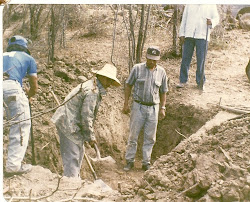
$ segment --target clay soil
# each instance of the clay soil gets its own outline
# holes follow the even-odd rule
[[[175,89],[178,81],[181,58],[171,56],[171,23],[167,30],[155,25],[150,27],[145,46],[152,45],[158,45],[162,51],[162,57],[158,64],[164,67],[170,80],[167,98],[166,115],[164,120],[159,121],[157,133],[157,140],[153,150],[151,169],[145,172],[141,170],[141,149],[143,136],[139,136],[138,149],[134,170],[127,172],[123,171],[125,153],[129,127],[129,115],[121,114],[124,98],[124,86],[109,89],[101,105],[95,125],[95,130],[99,148],[103,157],[112,157],[116,163],[108,161],[91,161],[99,180],[94,180],[91,172],[84,160],[81,171],[81,180],[61,178],[63,170],[60,154],[60,147],[55,127],[50,120],[53,110],[33,120],[33,125],[35,144],[36,163],[31,172],[21,176],[3,177],[3,195],[6,200],[19,201],[163,201],[250,201],[250,118],[221,108],[225,107],[250,112],[250,84],[245,74],[245,68],[249,60],[250,40],[249,31],[237,28],[231,30],[219,29],[210,43],[206,61],[206,79],[205,89],[202,93],[196,88],[195,79],[196,60],[194,56],[190,69],[189,84],[183,89]],[[115,43],[113,47],[113,15],[105,17],[104,29],[102,35],[86,37],[86,29],[72,29],[67,31],[65,48],[56,47],[56,62],[48,64],[43,39],[33,42],[31,51],[38,64],[39,90],[32,103],[33,116],[56,107],[56,103],[51,93],[52,89],[61,103],[69,91],[85,79],[91,78],[91,69],[100,69],[105,63],[111,63],[111,56],[118,69],[118,78],[123,84],[129,73],[127,51],[127,40],[126,31],[122,23],[122,16],[118,17],[119,22],[117,26]],[[4,163],[6,160],[8,137],[7,126],[4,130]],[[29,145],[24,161],[31,164],[31,145]],[[95,157],[95,151],[86,143],[86,153],[91,157]],[[4,33],[4,38],[12,36],[14,28],[8,28]],[[106,16],[110,9],[106,7],[102,11]],[[145,60],[145,51],[142,60]]]

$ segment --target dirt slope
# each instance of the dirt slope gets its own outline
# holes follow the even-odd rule
[[[219,51],[213,49],[212,45],[209,46],[206,62],[206,76],[205,91],[201,94],[196,88],[195,79],[195,75],[196,63],[193,62],[191,66],[191,72],[188,87],[184,90],[175,90],[174,85],[173,88],[174,92],[179,96],[174,97],[184,104],[190,104],[199,107],[206,108],[210,108],[212,103],[214,105],[219,104],[221,97],[221,104],[241,107],[239,106],[245,107],[249,106],[249,83],[247,78],[245,74],[245,69],[248,63],[250,55],[250,39],[249,32],[244,30],[234,30],[234,31],[225,33],[224,38],[227,44],[227,48]],[[177,84],[178,79],[175,77],[173,82]]]

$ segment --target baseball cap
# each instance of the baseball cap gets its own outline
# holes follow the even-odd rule
[[[27,46],[28,42],[24,37],[17,35],[14,36],[9,39],[8,45],[10,45],[8,46],[16,44],[22,46],[26,48],[29,48]]]
[[[150,46],[147,50],[146,58],[153,60],[159,60],[160,58],[160,50],[158,46]]]

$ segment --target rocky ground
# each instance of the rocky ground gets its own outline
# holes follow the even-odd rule
[[[141,153],[139,149],[136,158],[135,168],[129,173],[123,172],[124,155],[128,133],[129,116],[121,113],[123,102],[123,87],[110,89],[101,106],[95,126],[96,134],[102,157],[111,156],[117,163],[91,161],[99,180],[94,180],[85,160],[83,164],[81,174],[82,180],[62,178],[62,163],[60,158],[59,145],[54,125],[50,121],[53,111],[45,114],[33,120],[33,125],[35,138],[36,164],[31,172],[20,176],[14,176],[10,178],[3,178],[3,195],[6,200],[17,201],[160,201],[250,201],[250,159],[249,155],[250,131],[249,116],[239,117],[238,110],[249,111],[250,107],[250,84],[245,74],[245,68],[249,59],[250,42],[249,31],[241,29],[224,30],[210,43],[206,63],[206,70],[207,80],[204,92],[197,91],[195,84],[195,70],[196,62],[194,57],[191,66],[189,84],[185,89],[178,90],[174,87],[178,82],[179,68],[181,59],[168,56],[171,43],[169,32],[158,27],[149,32],[147,44],[155,44],[160,46],[163,55],[159,64],[164,67],[170,80],[170,91],[168,95],[166,118],[158,123],[157,139],[152,156],[153,167],[145,173],[141,169]],[[112,48],[112,28],[110,33],[100,38],[90,38],[82,37],[81,30],[73,31],[68,34],[67,48],[58,50],[55,64],[46,64],[46,56],[40,41],[34,43],[32,52],[38,63],[39,91],[33,101],[32,106],[33,115],[52,109],[56,104],[52,95],[52,91],[56,94],[61,102],[70,90],[80,82],[91,77],[90,70],[100,68],[105,64],[110,62],[110,56]],[[127,61],[123,50],[125,46],[121,39],[125,40],[122,29],[117,31],[117,40],[115,46],[113,58],[119,70],[118,78],[123,83],[128,75]],[[25,160],[26,164],[31,162],[31,147],[29,146]],[[6,147],[8,138],[5,132],[4,139],[4,163],[6,158]],[[95,152],[86,144],[88,156],[95,157]],[[8,37],[12,30],[6,30],[4,37]],[[140,136],[139,148],[143,140]],[[112,22],[111,18],[105,22]],[[106,25],[111,28],[110,24]]]

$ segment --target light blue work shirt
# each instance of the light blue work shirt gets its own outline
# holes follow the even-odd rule
[[[163,67],[157,65],[155,69],[152,71],[147,68],[146,63],[139,63],[141,64],[136,64],[131,71],[130,75],[126,81],[126,83],[132,86],[134,86],[133,95],[133,99],[138,101],[150,103],[159,104],[160,102],[160,98],[159,93],[165,93],[168,91],[167,80],[167,76],[165,71]]]
[[[7,73],[9,75],[9,79],[11,80],[15,80],[19,82],[22,87],[22,80],[26,75],[27,74],[31,76],[36,76],[37,74],[37,66],[34,58],[26,53],[22,51],[10,51],[12,52],[7,52],[3,53],[3,73]]]

